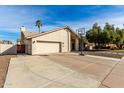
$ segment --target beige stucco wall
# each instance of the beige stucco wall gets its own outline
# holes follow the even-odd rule
[[[17,54],[17,46],[13,44],[0,44],[0,54]]]
[[[78,51],[79,49],[79,41],[77,37],[75,40],[75,50]]]
[[[32,55],[37,54],[38,54],[38,47],[37,49],[38,46],[36,42],[37,41],[32,40],[32,48],[31,53]]]
[[[42,36],[37,36],[39,37],[32,38],[32,54],[35,54],[36,53],[37,55],[38,51],[38,47],[37,49],[38,45],[36,41],[38,40],[45,41],[52,41],[61,42],[62,44],[62,48],[61,52],[69,52],[70,50],[70,45],[71,41],[70,43],[71,38],[70,40],[71,36],[70,38],[70,32],[65,29],[61,29],[63,30],[53,32]],[[47,48],[52,48],[50,46]],[[36,43],[33,43],[34,42]]]

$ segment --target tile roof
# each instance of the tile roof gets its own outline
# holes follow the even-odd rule
[[[78,36],[70,27],[66,26],[65,27],[59,28],[52,30],[51,30],[44,32],[39,32],[41,33],[37,32],[33,32],[25,31],[23,33],[26,39],[27,39],[39,36],[47,34],[53,32],[58,31],[62,29],[68,29],[77,36]]]

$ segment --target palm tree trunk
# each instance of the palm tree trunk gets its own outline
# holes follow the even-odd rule
[[[39,34],[40,32],[40,26],[39,28]]]

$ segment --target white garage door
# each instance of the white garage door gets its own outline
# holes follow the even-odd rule
[[[37,42],[38,49],[38,53],[41,54],[55,53],[58,53],[60,51],[60,47],[59,43],[47,42]]]

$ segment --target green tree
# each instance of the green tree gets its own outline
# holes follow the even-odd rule
[[[116,46],[120,49],[122,49],[122,47],[124,44],[124,29],[122,29],[116,28],[116,38],[114,42],[115,45],[116,43]]]
[[[102,44],[105,45],[105,44],[109,44],[110,40],[110,36],[108,32],[103,30],[100,36],[102,38],[100,39]]]
[[[92,28],[88,31],[86,32],[86,36],[87,40],[91,43],[95,43],[95,46],[98,46],[98,49],[101,45],[112,44],[117,44],[115,45],[119,48],[122,48],[124,45],[124,29],[115,28],[114,25],[112,25],[108,23],[107,22],[102,30],[100,26],[99,27],[97,23],[94,24],[93,24]]]
[[[100,26],[99,25],[97,29],[98,31],[97,36],[98,48],[102,47],[101,46],[102,40],[102,30]]]
[[[40,33],[41,28],[42,24],[41,20],[37,20],[36,23],[37,28],[38,26],[39,32]]]
[[[106,23],[104,28],[104,32],[105,32],[107,36],[106,36],[108,40],[105,41],[109,41],[107,42],[113,44],[113,42],[114,42],[116,37],[116,33],[115,30],[114,25],[110,25],[109,23]]]
[[[98,47],[100,47],[101,40],[99,39],[102,37],[100,37],[102,30],[100,26],[99,27],[97,23],[96,23],[94,24],[93,24],[92,28],[88,31],[86,33],[86,37],[89,42],[94,43],[95,43],[95,48],[98,44]]]

